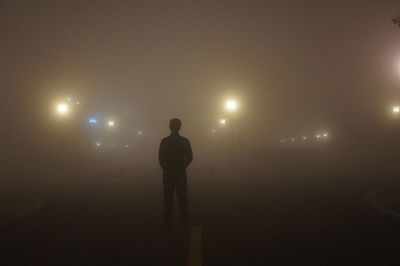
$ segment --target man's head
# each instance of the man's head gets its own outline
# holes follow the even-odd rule
[[[180,120],[175,118],[173,119],[171,119],[169,125],[169,129],[170,127],[171,132],[179,132],[180,129],[182,124]]]

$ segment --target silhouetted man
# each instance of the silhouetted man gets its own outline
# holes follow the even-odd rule
[[[179,131],[181,127],[181,121],[178,119],[172,119],[169,124],[171,135],[161,140],[159,151],[159,162],[163,171],[163,182],[164,204],[164,219],[163,223],[168,226],[172,225],[170,221],[173,208],[173,203],[175,191],[176,190],[179,202],[180,216],[183,223],[187,224],[189,219],[187,193],[187,178],[186,169],[192,161],[193,157],[190,141],[184,137],[180,136]]]

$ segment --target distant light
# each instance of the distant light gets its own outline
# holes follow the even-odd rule
[[[109,121],[108,122],[108,126],[110,127],[114,127],[115,126],[115,122],[111,120]]]
[[[392,108],[393,113],[398,114],[400,113],[400,106],[393,106],[393,110]]]
[[[317,138],[321,138],[321,135],[319,134],[316,135]]]
[[[93,125],[95,125],[99,122],[95,119],[91,118],[90,120],[89,118],[89,123]]]
[[[236,101],[234,100],[228,100],[227,102],[226,100],[225,106],[226,110],[231,111],[236,111],[238,109],[238,105]]]
[[[144,134],[143,133],[143,131],[139,130],[137,133],[140,135]]]
[[[127,144],[124,146],[127,148],[129,148],[129,145]]]
[[[308,138],[304,136],[302,139],[305,140]]]
[[[69,97],[68,96],[67,100],[70,101],[73,99]]]
[[[98,147],[102,145],[101,144],[100,142],[96,142],[96,146]]]
[[[323,137],[324,135],[324,137],[328,137],[328,133],[324,133]]]
[[[63,115],[67,114],[70,110],[68,105],[64,103],[61,103],[57,105],[57,112],[62,115]]]
[[[75,103],[78,105],[81,103],[78,101]]]
[[[294,142],[295,140],[295,138],[292,138],[291,141]]]
[[[225,125],[226,123],[226,119],[220,119],[219,123],[220,121],[220,124]]]

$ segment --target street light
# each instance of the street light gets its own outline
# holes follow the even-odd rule
[[[230,112],[233,112],[237,110],[238,109],[238,105],[237,101],[231,99],[231,100],[226,101],[225,105],[225,109]]]
[[[109,120],[111,121],[107,121],[109,122],[107,123],[109,127],[114,127],[115,126],[115,122],[113,120]]]
[[[63,115],[65,115],[69,113],[70,109],[68,105],[64,103],[59,103],[57,106],[56,110],[58,114]]]

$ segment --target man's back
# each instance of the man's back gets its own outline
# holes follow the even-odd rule
[[[191,162],[193,158],[191,146],[190,141],[184,137],[183,137],[178,134],[172,134],[161,141],[159,153],[159,160],[160,164],[164,171],[172,170],[185,169]]]

